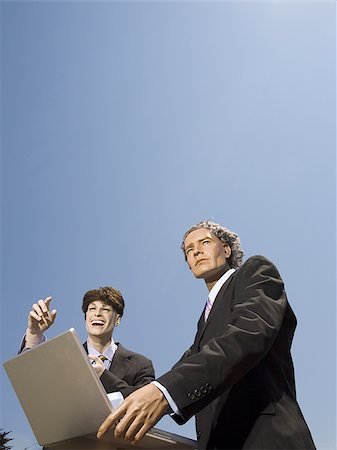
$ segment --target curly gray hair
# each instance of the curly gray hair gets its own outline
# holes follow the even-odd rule
[[[184,235],[181,247],[184,253],[186,261],[185,247],[184,246],[186,237],[193,231],[201,228],[205,228],[207,229],[224,243],[229,245],[231,249],[231,255],[228,260],[228,263],[231,268],[239,268],[242,264],[243,252],[241,247],[240,240],[239,236],[235,233],[219,224],[214,222],[210,220],[204,220],[189,228]]]

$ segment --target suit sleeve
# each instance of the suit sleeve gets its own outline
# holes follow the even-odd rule
[[[38,342],[31,347],[27,347],[26,339],[26,335],[24,335],[21,341],[20,347],[18,353],[19,354],[25,351],[29,350],[34,347],[46,341],[47,340],[45,336],[46,335],[42,335]]]
[[[124,398],[137,389],[149,383],[155,379],[155,375],[153,366],[151,360],[141,355],[134,355],[132,358],[132,366],[130,370],[132,372],[126,380],[120,378],[113,373],[107,370],[104,371],[100,379],[107,393],[120,391]]]
[[[249,259],[237,272],[234,282],[234,297],[231,315],[222,335],[215,337],[202,347],[201,351],[189,356],[167,373],[157,380],[166,388],[176,403],[182,416],[182,420],[176,420],[183,423],[232,386],[254,367],[267,353],[272,346],[281,327],[287,302],[282,280],[275,266],[262,256],[256,256]]]

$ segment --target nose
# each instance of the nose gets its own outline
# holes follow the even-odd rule
[[[199,246],[195,247],[194,251],[194,255],[195,257],[202,253],[202,252]]]

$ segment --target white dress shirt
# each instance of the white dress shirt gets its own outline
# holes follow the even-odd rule
[[[90,345],[88,341],[87,340],[87,344],[88,354],[95,356],[99,356],[101,355],[105,356],[106,360],[102,361],[106,369],[109,370],[112,362],[113,357],[117,349],[117,345],[114,342],[113,338],[111,338],[111,343],[107,349],[102,353],[99,353],[95,348]]]

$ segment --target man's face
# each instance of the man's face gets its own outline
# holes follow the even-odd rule
[[[231,250],[228,244],[223,244],[217,236],[213,235],[207,228],[200,228],[188,234],[185,240],[184,247],[187,261],[192,271],[196,278],[202,278],[207,282],[217,281],[229,267],[227,260],[230,256]]]
[[[120,319],[118,314],[114,311],[110,305],[105,304],[100,301],[95,301],[89,304],[86,314],[86,329],[89,336],[108,336],[111,338],[115,325],[118,324]]]

